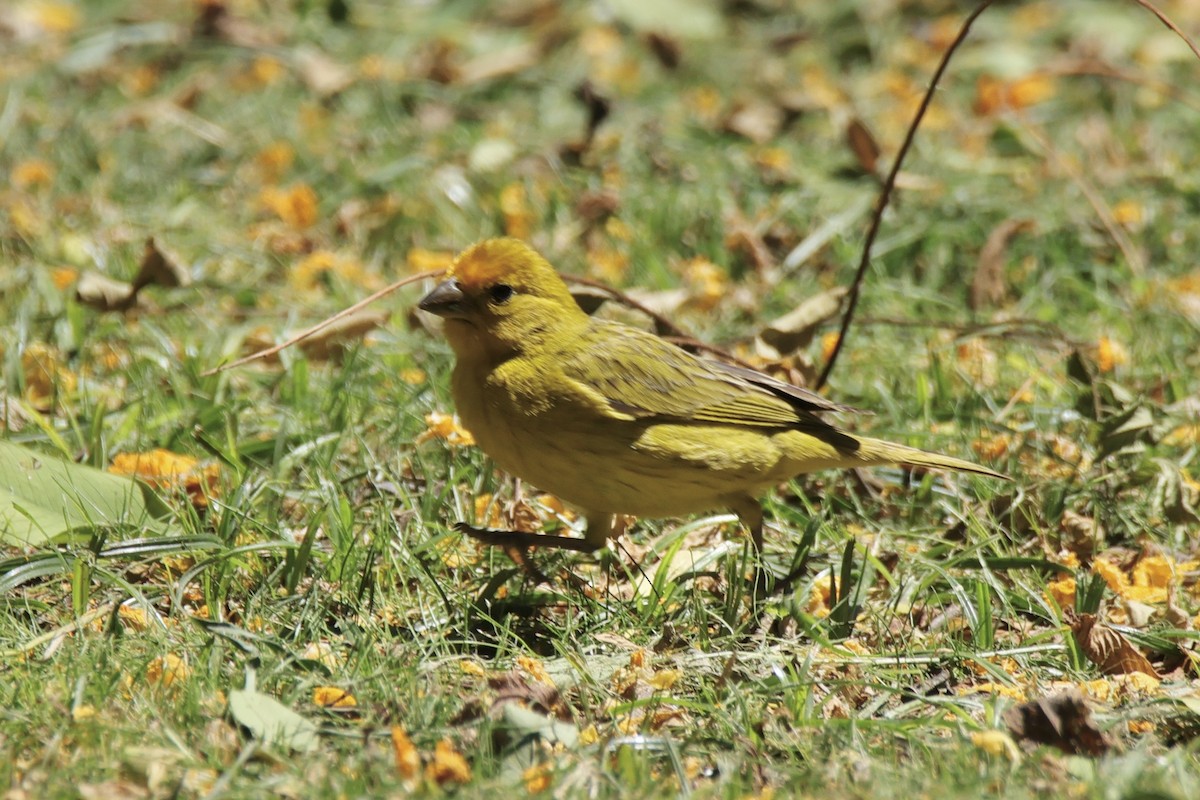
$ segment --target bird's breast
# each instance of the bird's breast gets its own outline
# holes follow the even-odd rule
[[[456,368],[452,386],[460,418],[482,448],[501,469],[586,510],[662,518],[720,507],[726,494],[759,489],[773,481],[779,455],[768,437],[757,431],[741,431],[710,425],[667,425],[614,417],[597,408],[589,396],[570,397],[553,388],[531,397],[526,386],[513,384],[502,372],[476,373]]]

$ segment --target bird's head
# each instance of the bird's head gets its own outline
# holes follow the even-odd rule
[[[523,242],[509,237],[483,240],[463,251],[448,270],[446,279],[420,301],[419,308],[446,319],[446,335],[458,356],[485,354],[494,358],[507,358],[575,325],[587,324],[587,317],[574,300],[560,276],[544,258]]]

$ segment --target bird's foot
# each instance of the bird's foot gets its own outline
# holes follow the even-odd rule
[[[537,534],[517,531],[476,528],[460,521],[454,525],[455,529],[486,545],[510,548],[547,547],[591,553],[600,548],[585,539],[549,534]]]

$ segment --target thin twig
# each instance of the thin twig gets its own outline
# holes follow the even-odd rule
[[[900,168],[915,138],[916,131],[931,103],[933,94],[939,84],[952,56],[966,38],[973,23],[995,0],[985,0],[967,17],[955,39],[944,53],[885,180],[872,216],[858,269],[851,287],[847,309],[833,350],[813,388],[819,390],[824,386],[835,364],[846,339],[858,301],[862,282],[871,259],[871,251],[881,225],[883,214],[891,198]]]
[[[647,315],[654,321],[657,332],[661,335],[673,336],[689,340],[694,339],[664,316],[635,300],[628,295],[601,282],[584,277],[564,274],[562,278],[567,282],[594,288],[609,294],[611,298],[628,307]]]
[[[409,276],[393,283],[386,287],[377,291],[360,301],[307,329],[272,347],[261,350],[232,362],[219,366],[201,373],[203,378],[256,361],[274,356],[283,350],[314,335],[344,318],[360,310],[366,306],[406,285],[428,278],[435,278],[444,274],[444,270],[432,270]]]
[[[1134,0],[1140,5],[1152,13],[1169,29],[1180,37],[1189,47],[1199,60],[1200,58],[1200,49],[1194,41],[1185,33],[1168,17],[1155,6],[1147,0]]]

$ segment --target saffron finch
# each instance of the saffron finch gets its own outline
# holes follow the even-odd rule
[[[518,239],[499,238],[481,241],[457,256],[443,281],[420,301],[419,308],[444,318],[444,332],[456,356],[451,389],[460,419],[486,453],[504,470],[582,509],[588,522],[584,538],[478,530],[464,525],[459,528],[491,544],[556,546],[585,551],[598,549],[619,532],[619,516],[674,517],[723,507],[735,511],[761,550],[763,514],[757,496],[794,476],[822,469],[901,464],[965,471],[1002,479],[1006,476],[970,462],[841,431],[821,418],[819,413],[854,410],[755,371],[697,357],[651,333],[589,316],[577,305],[563,280],[545,259]]]

